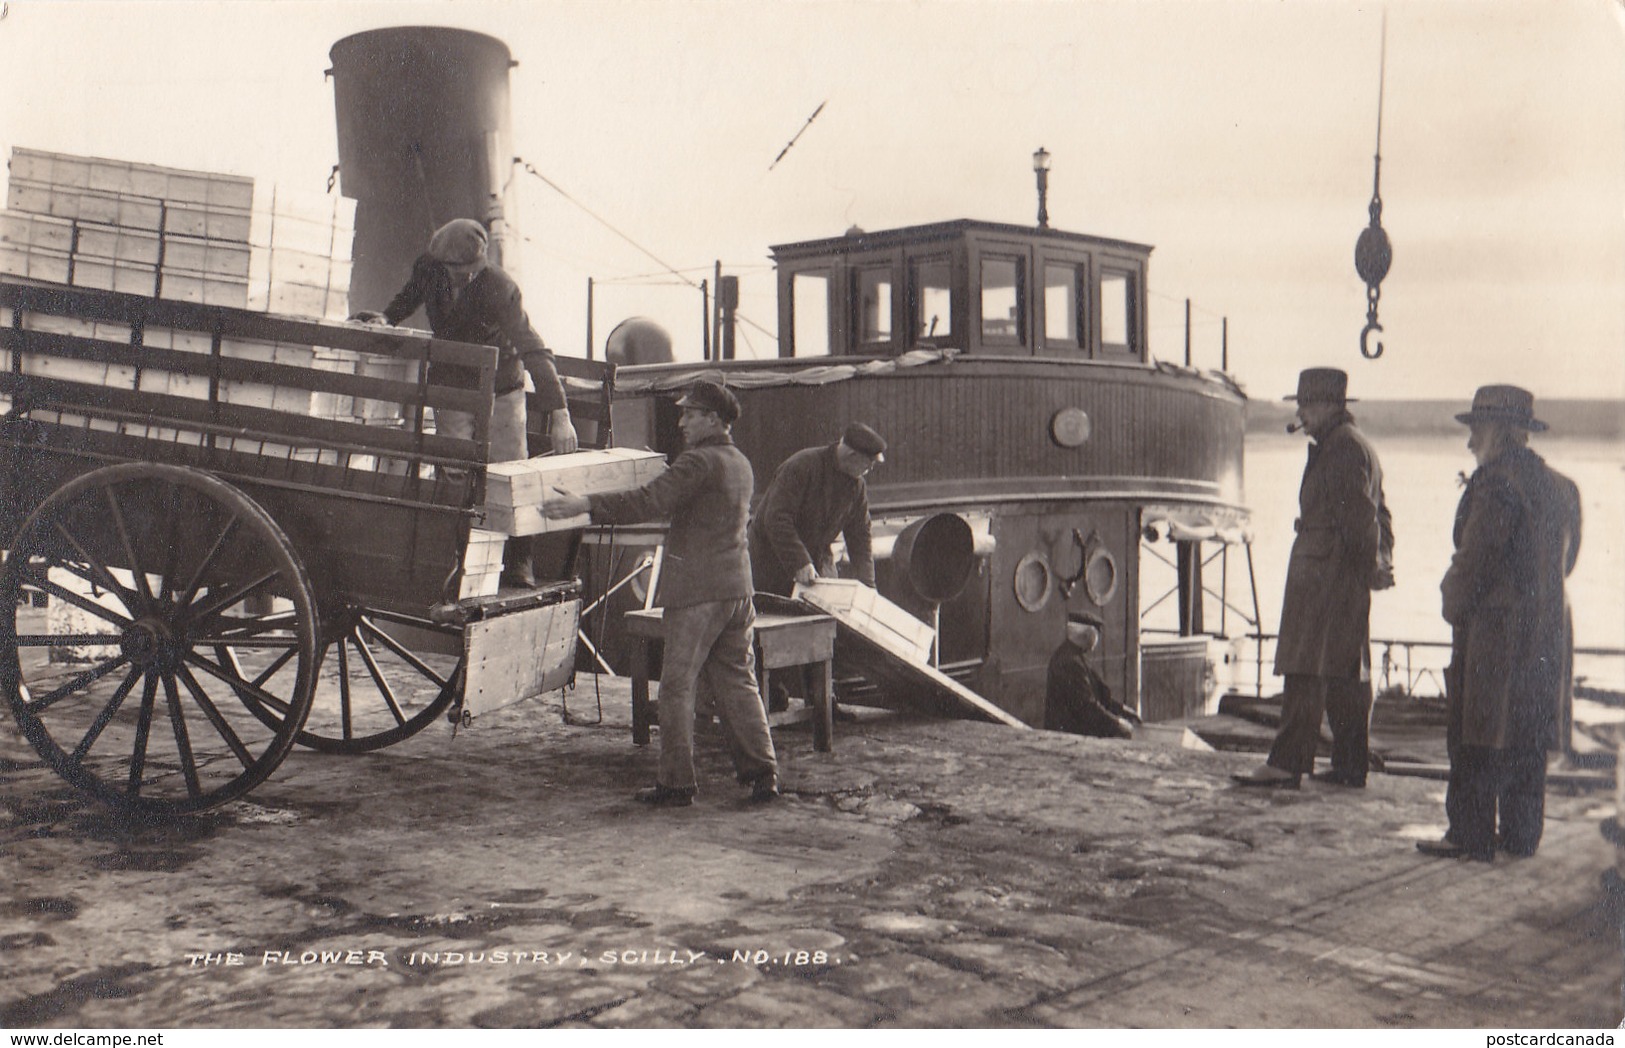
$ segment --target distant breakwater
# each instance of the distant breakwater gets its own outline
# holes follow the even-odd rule
[[[1363,430],[1374,435],[1444,435],[1465,432],[1454,416],[1468,409],[1471,394],[1459,399],[1396,400],[1362,399],[1349,407]],[[1625,439],[1625,400],[1541,399],[1537,393],[1536,416],[1550,425],[1553,436],[1605,439]],[[1247,433],[1279,432],[1293,419],[1295,405],[1290,401],[1252,399],[1247,406]]]

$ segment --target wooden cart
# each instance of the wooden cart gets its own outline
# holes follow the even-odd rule
[[[496,351],[391,328],[324,322],[62,286],[0,284],[0,534],[8,549],[0,575],[0,686],[28,743],[66,780],[119,807],[141,814],[193,813],[241,796],[268,776],[295,744],[336,753],[363,753],[407,739],[440,716],[466,716],[465,698],[479,695],[489,707],[564,685],[573,670],[580,587],[567,571],[535,590],[470,597],[492,560],[472,564],[483,495]],[[437,435],[431,417],[447,411],[466,411],[476,420],[471,440]]]

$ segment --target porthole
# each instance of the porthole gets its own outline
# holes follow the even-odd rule
[[[1014,593],[1018,604],[1027,612],[1036,612],[1045,606],[1054,588],[1053,572],[1045,556],[1037,551],[1026,554],[1016,565],[1013,580]]]
[[[1085,565],[1084,586],[1089,597],[1098,606],[1103,606],[1115,595],[1119,579],[1118,566],[1110,551],[1102,545],[1093,544],[1092,549],[1086,554]]]

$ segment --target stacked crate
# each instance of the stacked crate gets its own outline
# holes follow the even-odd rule
[[[0,274],[205,304],[246,308],[248,296],[249,244],[254,185],[251,178],[18,148],[12,150],[0,263]]]

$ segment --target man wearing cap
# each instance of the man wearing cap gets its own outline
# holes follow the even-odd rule
[[[409,281],[381,313],[358,313],[357,318],[397,325],[423,306],[435,337],[474,344],[495,346],[499,351],[490,434],[490,460],[511,461],[527,458],[525,374],[528,370],[543,406],[550,412],[549,433],[554,454],[573,453],[577,448],[577,436],[570,419],[563,388],[553,363],[553,356],[529,321],[518,286],[502,269],[487,260],[488,234],[481,223],[467,218],[450,221],[432,234],[427,251],[415,261]],[[534,585],[529,538],[510,539],[505,581],[527,587]],[[444,435],[467,438],[473,434],[473,418],[465,412],[437,411],[436,428]]]
[[[1470,411],[1454,416],[1470,428],[1468,446],[1478,464],[1458,504],[1454,527],[1455,554],[1441,584],[1443,616],[1453,629],[1452,661],[1446,672],[1449,713],[1447,736],[1451,767],[1445,802],[1448,829],[1442,840],[1417,842],[1425,854],[1493,861],[1499,808],[1499,847],[1512,855],[1533,855],[1542,835],[1547,751],[1559,747],[1559,725],[1571,669],[1572,637],[1564,589],[1578,554],[1581,518],[1578,487],[1526,446],[1530,433],[1548,429],[1534,414],[1534,395],[1516,386],[1495,385],[1478,388]]]
[[[1347,409],[1347,374],[1336,368],[1310,368],[1300,372],[1297,393],[1283,399],[1297,402],[1297,422],[1288,431],[1305,430],[1312,439],[1300,488],[1300,508],[1284,592],[1274,670],[1285,679],[1280,727],[1265,764],[1234,779],[1243,786],[1297,788],[1303,774],[1312,774],[1323,715],[1330,723],[1333,739],[1331,772],[1313,777],[1341,786],[1363,788],[1369,764],[1369,726],[1372,703],[1369,643],[1370,593],[1393,587],[1391,517],[1385,502],[1379,458]]]
[[[664,566],[655,599],[663,608],[663,658],[658,710],[661,743],[657,784],[636,794],[638,800],[662,806],[689,806],[696,791],[693,744],[696,687],[703,676],[725,728],[739,783],[752,785],[751,800],[768,801],[778,796],[776,758],[754,671],[754,607],[746,528],[754,480],[751,464],[732,442],[730,427],[741,411],[734,393],[713,382],[700,380],[677,402],[686,450],[658,477],[636,491],[583,496],[558,490],[542,506],[549,518],[568,518],[588,511],[595,523],[620,524],[669,519]]]
[[[1044,729],[1111,738],[1131,738],[1139,718],[1114,699],[1106,682],[1090,664],[1087,657],[1098,644],[1104,625],[1100,615],[1090,610],[1074,610],[1067,613],[1065,639],[1052,655],[1047,672]]]
[[[865,475],[884,458],[887,443],[873,428],[853,421],[835,443],[804,449],[790,456],[776,472],[751,519],[748,535],[756,590],[788,596],[796,583],[810,583],[836,574],[831,544],[838,535],[844,539],[852,576],[873,589],[876,582]]]
[[[875,430],[859,422],[850,423],[836,442],[797,451],[778,468],[752,516],[748,532],[754,586],[758,591],[790,597],[795,585],[837,576],[831,544],[838,535],[844,539],[851,575],[872,589],[875,585],[871,524],[865,477],[884,457],[887,443]],[[775,680],[770,701],[774,710],[787,708],[789,691]],[[835,703],[833,713],[842,720],[851,717]],[[801,694],[808,694],[804,678]]]

